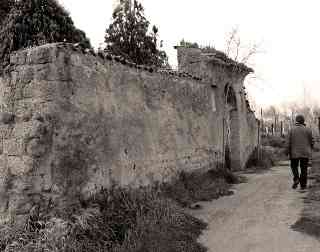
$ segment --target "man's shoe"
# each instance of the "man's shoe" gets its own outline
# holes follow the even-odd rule
[[[293,183],[292,188],[292,189],[296,189],[298,187],[299,183],[299,181],[297,181]]]
[[[300,188],[299,192],[302,193],[306,193],[307,191],[306,187],[300,187]]]

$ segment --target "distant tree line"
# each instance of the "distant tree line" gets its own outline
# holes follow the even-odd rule
[[[262,123],[263,129],[263,133],[270,134],[274,134],[278,135],[281,134],[285,134],[295,123],[295,119],[296,115],[301,114],[305,117],[305,121],[306,125],[312,129],[315,134],[319,135],[319,129],[320,107],[316,104],[312,105],[308,106],[309,105],[303,105],[295,103],[288,104],[284,104],[281,106],[270,106],[262,110],[261,111],[261,115],[257,117],[261,117],[263,124]]]

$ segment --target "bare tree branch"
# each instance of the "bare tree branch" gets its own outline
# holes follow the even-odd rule
[[[228,57],[229,56],[230,58],[230,51],[232,47],[232,45],[234,42],[235,38],[238,33],[238,27],[234,27],[230,33],[228,38],[227,41],[226,53]]]
[[[234,60],[239,62],[240,63],[248,64],[250,59],[254,58],[254,56],[260,53],[262,53],[262,50],[260,50],[261,45],[257,43],[255,43],[251,45],[245,45],[241,39],[240,35],[239,34],[239,29],[240,28],[236,27],[231,30],[231,31],[227,37],[225,51],[226,55]]]

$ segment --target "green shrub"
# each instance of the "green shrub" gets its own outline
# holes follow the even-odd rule
[[[283,137],[277,136],[273,136],[269,135],[271,136],[266,136],[262,137],[261,141],[263,146],[269,146],[279,148],[285,148],[286,146],[286,139]]]
[[[266,149],[268,148],[264,147],[261,147],[260,150],[257,148],[256,147],[250,156],[246,164],[246,168],[255,168],[268,169],[275,165],[275,161],[273,156],[271,152]]]

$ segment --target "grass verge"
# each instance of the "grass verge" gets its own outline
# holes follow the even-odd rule
[[[201,174],[195,173],[181,173],[172,183],[159,186],[134,189],[115,188],[104,189],[87,200],[79,200],[75,203],[66,205],[62,208],[54,207],[44,210],[34,208],[30,213],[25,227],[5,226],[0,229],[0,251],[29,252],[38,252],[42,251],[55,252],[97,252],[101,251],[120,252],[154,252],[158,251],[165,252],[203,252],[207,249],[197,242],[197,238],[206,227],[206,223],[189,215],[183,210],[182,206],[187,206],[199,200],[211,200],[229,194],[230,183],[238,182],[236,177],[229,172],[218,170]]]
[[[190,205],[199,201],[209,201],[224,196],[231,195],[233,192],[229,190],[232,184],[240,183],[239,177],[235,176],[233,173],[226,169],[222,169],[210,170],[204,173],[199,173],[195,172],[189,173],[182,172],[169,184],[165,184],[162,189],[164,193],[167,197],[172,199],[179,203],[183,207],[189,207]]]

